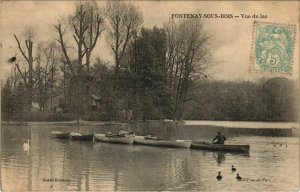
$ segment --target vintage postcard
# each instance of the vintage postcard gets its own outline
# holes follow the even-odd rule
[[[5,192],[26,191],[225,191],[299,191],[299,78],[299,1],[99,1],[7,1],[1,1],[1,111],[0,190]]]

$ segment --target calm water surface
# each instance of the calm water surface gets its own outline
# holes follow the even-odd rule
[[[271,137],[249,136],[229,137],[227,143],[238,144],[250,144],[250,155],[231,154],[188,149],[176,149],[131,145],[126,145],[60,140],[49,137],[50,131],[59,130],[54,126],[31,127],[25,126],[2,126],[1,150],[1,177],[4,191],[77,191],[113,191],[118,190],[141,191],[145,190],[156,191],[160,190],[175,191],[187,191],[191,190],[200,191],[297,191],[299,187],[299,142],[297,137]],[[184,133],[181,129],[172,134],[172,130],[166,130],[156,134],[163,137],[190,138],[206,140],[211,138],[204,137],[195,130]],[[76,131],[91,133],[104,133],[109,128],[89,127],[78,127],[64,126],[58,129],[67,132]],[[231,172],[230,165],[235,165],[237,172],[246,180],[240,181],[235,180],[236,173]],[[30,151],[23,151],[23,145],[28,139],[30,144]],[[220,182],[216,180],[217,171],[222,171],[223,178]]]

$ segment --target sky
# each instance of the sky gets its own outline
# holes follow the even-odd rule
[[[143,14],[145,27],[151,27],[155,26],[162,27],[165,22],[170,18],[172,14],[228,14],[239,15],[240,18],[229,19],[219,18],[200,18],[205,24],[206,29],[211,35],[210,47],[212,56],[212,62],[213,67],[208,71],[210,79],[217,80],[232,80],[234,81],[251,80],[262,77],[273,77],[277,74],[268,74],[250,71],[251,65],[250,57],[252,53],[253,21],[296,25],[297,30],[294,51],[294,59],[293,74],[284,77],[297,80],[299,71],[299,2],[295,1],[286,2],[282,1],[278,1],[274,2],[270,1],[263,2],[259,1],[252,2],[224,1],[212,1],[208,2],[204,1],[136,1],[132,3],[139,7]],[[45,41],[56,38],[57,35],[53,27],[59,19],[66,17],[74,12],[76,1],[3,1],[1,5],[1,42],[2,46],[1,53],[1,67],[2,75],[10,71],[10,64],[6,61],[16,54],[20,55],[17,50],[17,46],[13,34],[20,36],[26,26],[33,26],[37,34],[37,40]],[[107,45],[103,35],[102,35],[93,54],[109,62],[113,63],[112,54]],[[241,14],[249,15],[258,14],[267,15],[267,18],[249,18],[245,19],[241,18]],[[99,6],[105,5],[105,1],[98,1]]]

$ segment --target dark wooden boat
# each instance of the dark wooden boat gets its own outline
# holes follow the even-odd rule
[[[238,145],[216,144],[201,142],[197,141],[193,141],[191,145],[191,148],[198,149],[208,150],[223,151],[230,152],[245,153],[249,153],[250,146],[248,145]]]
[[[63,133],[59,131],[52,131],[51,134],[52,137],[62,139],[69,139],[70,137],[70,133]]]
[[[70,138],[74,140],[88,141],[92,141],[94,136],[95,135],[91,134],[84,135],[80,133],[73,132],[71,133],[70,134]]]
[[[151,146],[166,147],[183,148],[190,148],[191,144],[191,140],[171,140],[157,139],[157,137],[141,136],[135,136],[134,140],[134,144],[147,145]]]

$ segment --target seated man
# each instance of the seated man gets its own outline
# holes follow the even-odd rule
[[[220,133],[222,132],[218,132],[218,134],[212,141],[213,144],[224,144],[224,142],[226,139],[227,138]]]

